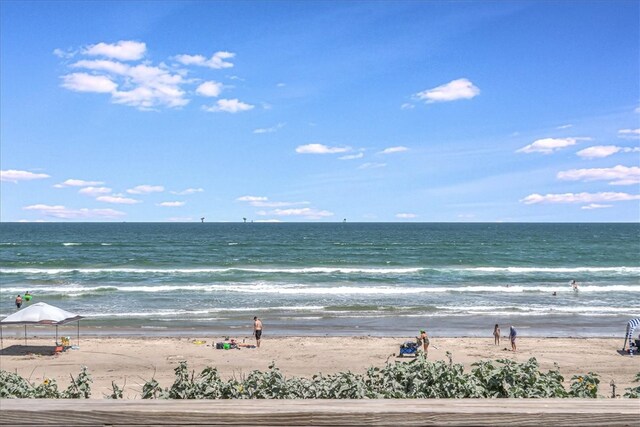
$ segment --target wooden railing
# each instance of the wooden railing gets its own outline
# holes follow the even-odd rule
[[[0,425],[58,425],[62,426],[85,425],[233,425],[272,426],[351,425],[428,426],[436,425],[458,426],[640,426],[640,401],[636,399],[471,399],[355,400],[179,400],[67,400],[1,399],[0,404]]]

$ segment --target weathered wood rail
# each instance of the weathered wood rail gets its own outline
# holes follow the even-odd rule
[[[159,400],[153,401],[131,400],[78,400],[0,399],[0,425],[57,425],[61,426],[88,425],[110,426],[127,425],[205,425],[334,426],[364,425],[385,426],[557,426],[640,426],[640,401],[633,399],[469,399],[399,400]]]

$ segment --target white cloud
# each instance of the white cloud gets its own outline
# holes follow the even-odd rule
[[[277,82],[276,87],[284,87],[287,85],[284,83],[278,83]]]
[[[272,133],[277,131],[285,126],[285,124],[284,123],[280,123],[270,128],[258,128],[253,130],[253,133],[257,134]]]
[[[415,109],[415,105],[410,103],[404,103],[399,107],[403,110]]]
[[[412,219],[417,218],[418,215],[411,213],[399,213],[395,215],[397,217],[395,218],[404,219]]]
[[[210,106],[203,106],[203,110],[210,112],[221,112],[236,113],[253,109],[254,105],[249,104],[242,102],[237,99],[221,99],[217,101],[216,105]]]
[[[634,110],[635,113],[640,113],[640,105],[638,108],[637,106]]]
[[[461,78],[437,87],[420,92],[414,95],[415,98],[426,101],[428,103],[443,102],[447,102],[462,99],[470,99],[480,94],[480,89],[473,84],[472,82],[465,78]]]
[[[141,201],[139,200],[134,199],[125,197],[117,196],[101,196],[96,198],[97,201],[108,203],[119,204],[134,204],[141,203]]]
[[[629,167],[619,165],[609,168],[574,169],[566,171],[559,171],[556,178],[563,180],[579,181],[594,181],[599,180],[608,181],[612,185],[631,185],[640,183],[640,167]]]
[[[104,184],[104,182],[100,181],[88,181],[76,179],[68,179],[62,183],[54,185],[55,188],[74,187],[99,186]]]
[[[608,145],[610,146],[597,146],[589,147],[585,149],[581,150],[576,153],[579,156],[583,158],[600,158],[607,157],[613,154],[620,152],[625,153],[636,152],[640,152],[640,147],[623,147]]]
[[[640,139],[640,128],[635,128],[637,129],[620,129],[618,132],[618,136],[619,138],[632,139]]]
[[[0,173],[0,181],[4,181],[17,183],[19,181],[26,181],[38,179],[43,179],[51,177],[47,174],[41,173],[35,173],[27,171],[15,170],[2,170]]]
[[[185,205],[185,202],[179,201],[170,201],[168,202],[162,202],[157,204],[157,206],[168,207],[180,207]]]
[[[89,219],[93,218],[102,219],[112,219],[122,217],[126,213],[111,209],[89,209],[85,208],[77,209],[69,209],[61,205],[53,205],[37,204],[35,205],[27,206],[22,209],[36,211],[46,216],[64,219]]]
[[[197,193],[204,192],[204,189],[200,188],[190,188],[180,191],[174,191],[170,192],[173,194],[180,195],[189,195]]]
[[[120,60],[137,60],[142,58],[146,51],[146,44],[142,42],[130,41],[119,41],[114,44],[100,43],[87,47],[83,53],[87,55],[96,56],[103,56]]]
[[[564,125],[558,126],[557,129],[567,129],[573,127],[573,125],[571,124],[566,124]]]
[[[314,143],[298,146],[295,151],[300,154],[331,154],[347,152],[351,150],[351,147],[331,147],[321,144]]]
[[[305,205],[310,203],[306,201],[298,202],[283,202],[269,201],[267,197],[259,196],[243,196],[236,199],[236,201],[248,202],[251,206],[258,207],[284,207],[288,206]]]
[[[74,73],[62,76],[63,81],[62,86],[70,90],[78,92],[113,93],[117,88],[117,84],[110,79],[109,77],[100,75],[92,75],[85,73]]]
[[[132,194],[147,194],[152,193],[161,192],[165,191],[163,186],[155,185],[157,186],[151,185],[139,185],[131,189],[126,190],[127,193]]]
[[[213,81],[206,81],[198,86],[195,92],[199,95],[207,97],[218,97],[222,91],[223,87],[222,83],[217,82]]]
[[[592,203],[588,205],[586,205],[581,207],[581,209],[586,210],[600,209],[605,208],[609,208],[613,206],[614,205],[608,205]]]
[[[292,208],[290,209],[275,209],[269,212],[263,211],[258,212],[258,214],[264,216],[264,215],[287,216],[294,216],[301,217],[307,219],[319,219],[329,217],[335,214],[331,212],[326,210],[320,210],[312,208]]]
[[[109,73],[121,75],[126,75],[130,69],[130,66],[126,64],[120,62],[108,60],[80,60],[70,66],[76,68],[81,68],[88,69],[96,71],[105,71]]]
[[[208,59],[201,55],[189,55],[185,54],[176,56],[175,59],[179,62],[185,65],[191,65],[202,66],[217,69],[229,68],[233,67],[233,63],[224,60],[233,58],[235,54],[230,52],[220,51],[214,54]]]
[[[263,219],[261,220],[256,220],[253,222],[260,223],[280,223],[283,221],[276,219]]]
[[[385,167],[388,165],[385,163],[364,163],[357,168],[360,169],[373,169]]]
[[[581,193],[547,194],[546,195],[532,194],[519,201],[526,204],[550,203],[554,204],[563,203],[591,203],[612,202],[621,201],[640,200],[640,195],[635,195],[626,193],[614,192],[610,192],[588,193],[585,192]]]
[[[59,48],[55,48],[52,53],[56,56],[60,58],[67,59],[72,58],[77,52],[70,50],[64,50]]]
[[[358,152],[360,153],[348,155],[342,156],[337,159],[341,160],[348,160],[359,159],[364,157],[364,153],[362,152]]]
[[[87,195],[92,197],[96,197],[100,195],[112,193],[112,189],[107,187],[97,187],[89,186],[87,187],[82,188],[77,192],[80,194]]]
[[[409,150],[407,147],[401,146],[397,146],[393,147],[390,147],[385,149],[378,153],[381,154],[390,154],[395,153],[408,151]]]
[[[539,152],[545,154],[549,154],[553,152],[576,144],[580,140],[589,140],[589,138],[545,138],[543,139],[539,139],[535,141],[531,144],[517,150],[515,152],[530,153]]]

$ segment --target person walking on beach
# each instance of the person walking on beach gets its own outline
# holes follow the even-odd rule
[[[260,342],[262,333],[263,325],[261,320],[256,316],[254,318],[254,335],[256,339],[256,344],[259,349],[260,346]]]
[[[499,345],[500,343],[500,329],[498,324],[495,324],[493,333],[494,337],[494,345]]]
[[[418,338],[419,343],[421,343],[423,347],[424,355],[425,353],[425,359],[428,355],[428,348],[430,344],[430,341],[427,334],[425,330],[420,330],[420,334]]]
[[[18,311],[20,309],[23,302],[21,295],[18,295],[15,300],[15,304]]]
[[[514,352],[516,352],[516,341],[517,333],[516,329],[512,326],[510,326],[510,331],[509,336],[511,344],[512,350]]]

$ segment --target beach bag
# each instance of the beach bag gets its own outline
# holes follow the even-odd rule
[[[224,347],[224,343],[222,342],[218,342],[217,344],[216,342],[215,348],[218,349],[223,349]]]

